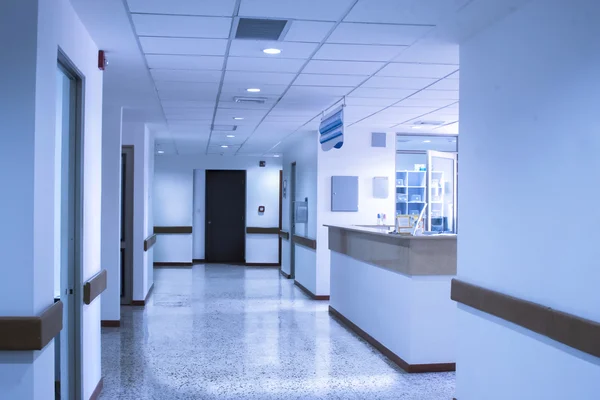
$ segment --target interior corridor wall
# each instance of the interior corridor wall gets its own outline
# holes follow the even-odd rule
[[[147,127],[136,111],[124,108],[123,113],[122,142],[123,146],[130,145],[134,147],[134,177],[133,254],[133,300],[144,301],[153,283],[153,249],[147,252],[143,250],[144,240],[153,234],[153,226],[151,222],[153,218],[150,206],[152,202],[151,198],[153,179],[153,170],[154,138],[152,133]]]
[[[0,84],[5,95],[0,96],[0,117],[3,123],[5,145],[0,148],[0,168],[10,172],[0,177],[3,187],[10,188],[11,195],[0,199],[0,215],[5,229],[0,234],[0,246],[4,261],[0,267],[3,278],[0,283],[0,316],[37,316],[54,302],[54,253],[55,249],[54,224],[55,157],[56,83],[57,56],[60,48],[85,77],[85,97],[83,167],[83,206],[82,281],[88,280],[101,269],[100,253],[102,84],[102,74],[97,68],[97,47],[67,0],[43,1],[26,1],[10,1],[0,3],[0,36],[19,40],[5,40],[3,46],[3,61],[0,65]],[[54,400],[54,343],[50,344],[40,352],[0,352],[0,393],[4,400]],[[87,361],[83,370],[83,397],[88,399],[101,377],[100,336],[100,298],[89,305],[82,307],[82,357]]]
[[[396,153],[396,134],[392,132],[386,133],[386,147],[371,147],[371,132],[358,129],[348,128],[344,135],[344,144],[341,149],[334,149],[326,152],[321,150],[319,144],[318,157],[318,204],[317,227],[317,295],[330,295],[330,252],[328,248],[328,228],[323,225],[329,224],[338,225],[377,225],[377,214],[381,213],[386,214],[386,224],[394,225],[395,205],[395,175]],[[357,176],[359,181],[358,204],[358,212],[331,212],[331,184],[332,176]],[[373,181],[374,177],[387,177],[389,197],[384,199],[374,198],[373,193]]]
[[[593,228],[600,219],[600,209],[595,206],[600,190],[597,184],[600,167],[600,137],[597,116],[600,103],[600,23],[600,4],[595,0],[534,0],[461,44],[461,116],[460,237],[458,243],[458,279],[600,323],[600,270],[598,262],[598,234]],[[502,320],[464,306],[459,306],[458,318],[457,399],[464,400],[597,399],[600,392],[600,359],[594,357]]]
[[[317,172],[318,162],[317,153],[318,139],[317,132],[301,134],[284,149],[283,166],[283,178],[287,183],[287,198],[283,200],[282,206],[283,224],[283,230],[291,233],[290,216],[291,174],[291,163],[296,162],[296,188],[295,201],[304,201],[308,198],[308,224],[296,224],[296,234],[313,239],[317,239]],[[295,256],[295,279],[314,294],[317,290],[317,273],[316,269],[317,251],[300,245],[296,245]],[[290,274],[291,241],[282,240],[282,272]]]
[[[246,227],[279,227],[279,172],[281,168],[281,159],[237,156],[227,157],[217,155],[201,156],[174,156],[162,155],[156,157],[154,215],[156,226],[193,226],[193,234],[181,234],[159,235],[155,249],[155,262],[190,262],[194,259],[201,260],[205,258],[205,182],[206,170],[245,170],[247,174],[246,217]],[[246,263],[279,263],[278,235],[246,234]],[[257,208],[261,205],[265,206],[265,214],[259,214]],[[266,160],[266,167],[258,167],[261,160]]]

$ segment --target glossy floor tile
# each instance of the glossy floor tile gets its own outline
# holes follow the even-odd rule
[[[424,374],[406,374],[370,346],[328,315],[328,302],[311,300],[275,269],[219,265],[208,265],[185,269],[155,269],[155,288],[146,307],[122,307],[121,328],[102,328],[102,367],[105,387],[100,399],[112,400],[121,399],[215,399],[232,400],[253,399],[264,400],[287,399],[366,399],[451,400],[454,393],[454,373]]]

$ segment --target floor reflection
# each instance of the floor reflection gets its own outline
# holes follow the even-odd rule
[[[208,399],[236,400],[247,399],[273,400],[278,399],[373,399],[450,400],[454,392],[454,373],[407,375],[366,343],[328,316],[328,302],[311,301],[289,281],[280,276],[277,269],[220,265],[202,265],[189,269],[156,269],[154,290],[147,307],[122,307],[122,328],[102,328],[102,352],[104,387],[101,399]]]

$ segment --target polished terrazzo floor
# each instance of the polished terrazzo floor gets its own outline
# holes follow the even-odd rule
[[[359,399],[451,400],[454,392],[454,373],[424,374],[406,374],[370,346],[328,315],[328,302],[310,300],[289,280],[282,278],[276,269],[218,265],[200,265],[190,269],[156,269],[154,290],[146,307],[122,307],[121,328],[102,328],[102,369],[104,389],[100,398],[106,400],[129,399],[220,399],[224,400]]]

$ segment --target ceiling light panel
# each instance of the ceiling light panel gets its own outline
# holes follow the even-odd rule
[[[222,72],[215,70],[211,71],[191,70],[181,70],[159,69],[151,69],[151,73],[155,81],[184,82],[220,83]]]
[[[218,0],[208,1],[186,0],[127,0],[131,13],[138,13],[165,14],[192,15],[217,16],[230,16],[234,13],[235,0]]]
[[[417,90],[433,84],[437,81],[437,79],[429,78],[412,78],[390,77],[372,77],[364,83],[361,87],[376,88],[387,88],[408,89],[412,89]]]
[[[305,60],[297,59],[271,58],[267,58],[263,57],[259,58],[233,57],[229,57],[227,65],[227,71],[245,71],[268,72],[282,72],[295,73],[299,71],[305,62]]]
[[[250,1],[242,1],[240,6],[239,15],[245,17],[276,18],[282,18],[312,20],[335,21],[339,20],[350,6],[354,0],[329,0],[325,1],[319,0],[304,0],[300,1],[296,0],[254,0]]]
[[[256,85],[270,84],[281,85],[289,85],[297,75],[293,73],[258,72],[236,71],[228,71],[225,73],[224,84],[242,84],[247,86],[249,82]]]
[[[153,36],[176,37],[201,38],[228,38],[233,18],[215,17],[181,16],[161,15],[133,14],[132,17],[136,31],[139,36]]]
[[[144,53],[163,54],[189,55],[225,56],[227,44],[227,39],[208,39],[186,38],[174,38],[152,37],[140,37],[140,41]]]
[[[379,23],[404,24],[436,24],[446,15],[458,10],[471,0],[454,0],[452,1],[444,0],[359,0],[344,21]]]
[[[326,42],[331,43],[363,44],[370,45],[411,45],[427,33],[432,30],[433,26],[413,25],[393,25],[373,24],[351,23],[342,23],[336,28]]]
[[[369,77],[362,75],[333,75],[311,74],[300,74],[294,83],[294,85],[309,86],[338,86],[355,87],[359,85]]]
[[[170,55],[145,55],[150,68],[168,69],[207,70],[222,70],[224,59],[224,57],[212,56],[192,56]]]
[[[251,92],[250,97],[255,94],[260,97],[271,96],[280,96],[287,89],[288,85],[265,85],[267,84],[254,85],[254,81],[248,81],[251,82],[251,86],[246,85],[238,83],[224,83],[222,89],[222,93],[233,95],[248,96],[248,89],[256,89],[260,88],[260,92]]]
[[[439,64],[409,63],[390,63],[384,67],[381,71],[376,74],[376,76],[421,78],[435,78],[439,79],[448,75],[457,70],[457,66],[453,65]]]
[[[369,76],[373,74],[384,66],[384,62],[347,61],[335,61],[315,60],[311,60],[304,69],[302,73],[327,74],[352,75],[364,75]]]
[[[363,97],[384,98],[400,100],[413,94],[416,90],[400,89],[394,89],[372,88],[365,88],[361,87],[356,89],[352,93],[352,95],[358,97]]]
[[[290,27],[284,38],[285,42],[308,42],[319,43],[323,41],[327,35],[336,24],[333,22],[327,22],[307,21],[295,20],[290,22]]]
[[[406,48],[406,46],[386,46],[364,45],[338,44],[324,44],[313,59],[328,60],[361,61],[380,61],[387,62],[397,57],[400,52]]]
[[[318,45],[317,43],[305,43],[283,42],[260,41],[250,40],[233,40],[230,49],[230,56],[239,57],[261,57],[271,59],[271,60],[277,57],[284,58],[297,58],[304,59],[309,58],[316,49]],[[270,55],[263,52],[263,49],[272,48],[280,49],[282,53],[278,55]]]

